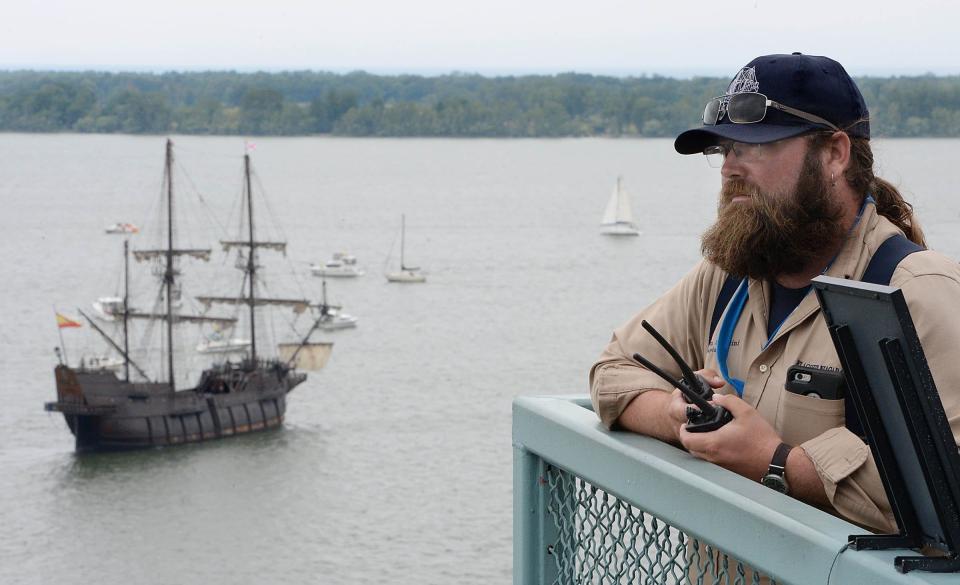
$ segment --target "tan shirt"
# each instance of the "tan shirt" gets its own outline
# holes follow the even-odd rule
[[[812,460],[835,509],[849,520],[881,531],[894,532],[897,528],[869,447],[844,427],[844,401],[814,398],[784,391],[787,368],[798,363],[840,370],[840,363],[814,294],[810,292],[784,322],[772,341],[767,345],[767,314],[770,296],[769,283],[751,280],[748,284],[749,297],[733,333],[727,360],[728,374],[745,382],[743,399],[757,409],[789,445],[800,445]],[[639,324],[645,319],[655,326],[695,369],[707,367],[719,371],[714,339],[707,343],[712,312],[727,273],[703,260],[673,288],[618,329],[590,373],[591,395],[596,412],[607,427],[611,429],[627,405],[640,393],[653,389],[673,391],[669,384],[631,359],[636,351],[679,379],[681,374],[671,358]],[[934,251],[920,251],[906,257],[896,269],[889,284],[903,291],[955,438],[960,435],[960,265]],[[878,246],[899,230],[869,204],[826,275],[859,280]],[[729,383],[717,391],[734,393]]]

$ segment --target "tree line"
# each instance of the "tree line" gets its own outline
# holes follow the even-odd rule
[[[270,73],[202,72],[139,73],[0,71],[0,131],[41,132],[159,133],[238,135],[300,135],[514,137],[610,136],[670,137],[698,124],[705,101],[725,91],[728,79],[707,77],[684,79],[653,76],[619,78],[576,73],[496,77],[457,73],[433,77],[410,75],[382,76],[359,72],[345,74],[305,71]],[[871,113],[874,136],[905,137],[921,136],[960,137],[960,76],[928,76],[857,78]]]

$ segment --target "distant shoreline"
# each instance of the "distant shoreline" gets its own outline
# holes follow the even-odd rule
[[[233,71],[138,73],[83,71],[20,71],[0,71],[0,132],[162,135],[405,137],[450,138],[671,137],[697,124],[704,102],[723,92],[729,80],[718,77],[673,78],[660,76],[620,77],[573,73],[492,77],[459,73],[434,76],[299,71],[241,73]],[[873,136],[880,138],[960,137],[960,76],[863,77],[856,79],[870,108]]]

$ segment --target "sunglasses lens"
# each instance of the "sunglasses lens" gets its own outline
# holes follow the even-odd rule
[[[714,98],[707,102],[703,115],[703,121],[704,125],[715,125],[718,120],[721,101],[719,98]]]
[[[727,115],[731,122],[743,124],[759,122],[764,118],[766,110],[766,96],[758,93],[740,93],[731,96],[727,104]]]

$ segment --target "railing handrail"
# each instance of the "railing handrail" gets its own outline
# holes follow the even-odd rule
[[[604,429],[585,396],[559,396],[555,397],[518,397],[513,402],[513,444],[518,452],[528,452],[592,484],[743,561],[784,583],[869,583],[873,585],[916,583],[957,583],[955,575],[912,572],[904,575],[894,569],[894,558],[909,551],[852,551],[847,548],[848,535],[866,533],[862,528],[705,461],[661,441],[626,432],[612,432]],[[525,489],[523,474],[515,473],[515,491]],[[516,563],[524,544],[514,542]],[[515,530],[515,538],[527,538],[521,531]],[[523,518],[515,518],[515,524],[528,521]]]

